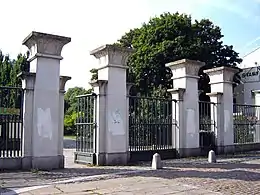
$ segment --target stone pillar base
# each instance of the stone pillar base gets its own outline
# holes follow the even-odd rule
[[[26,156],[28,157],[23,157],[22,160],[22,170],[30,170],[32,167],[32,157],[30,156]]]
[[[120,165],[127,165],[128,163],[128,153],[126,152],[124,153],[100,153],[96,155],[97,159],[97,165],[108,165],[112,166],[111,165],[115,166]]]
[[[32,169],[43,170],[64,169],[64,156],[62,155],[58,155],[60,156],[52,156],[36,157],[32,157]]]
[[[176,149],[177,153],[177,157],[181,158],[186,157],[187,157],[201,156],[201,148],[178,148],[180,149]]]
[[[234,145],[229,145],[231,146],[217,146],[217,154],[234,154],[236,151],[236,149]]]

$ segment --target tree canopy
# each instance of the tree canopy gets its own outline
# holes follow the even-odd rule
[[[65,113],[64,120],[64,128],[65,134],[75,134],[75,130],[76,130],[75,124],[77,116],[77,108],[78,104],[76,96],[92,93],[92,89],[87,90],[81,87],[75,87],[73,88],[69,88],[65,94],[64,99],[64,109]]]
[[[0,103],[0,107],[5,108],[15,108],[20,109],[22,104],[21,102],[22,100],[22,91],[18,88],[11,88],[14,87],[21,87],[22,81],[21,83],[21,79],[16,76],[25,69],[23,68],[28,65],[27,60],[27,56],[20,54],[18,55],[16,59],[12,59],[8,56],[10,55],[5,55],[0,51],[0,87],[1,85],[0,96],[1,101]]]
[[[73,113],[73,112],[77,112],[77,100],[76,96],[87,94],[91,93],[92,91],[92,89],[87,90],[82,87],[75,87],[73,88],[69,88],[65,94],[64,98],[65,104],[65,114],[69,114],[69,115]]]
[[[232,45],[225,45],[222,40],[223,36],[221,29],[208,19],[196,20],[193,23],[191,16],[185,14],[173,13],[164,13],[159,16],[150,19],[148,23],[145,23],[139,28],[132,29],[120,38],[116,44],[124,47],[133,48],[134,52],[129,59],[128,64],[130,68],[129,71],[128,78],[135,83],[137,91],[142,94],[150,95],[159,89],[163,94],[168,88],[172,88],[172,82],[171,80],[172,74],[170,69],[165,67],[165,64],[174,61],[186,58],[187,59],[202,61],[206,64],[199,72],[200,79],[199,82],[199,89],[205,92],[209,92],[209,78],[203,72],[204,69],[221,66],[235,66],[242,61]]]
[[[27,56],[25,55],[19,54],[16,59],[10,59],[9,55],[5,55],[0,51],[0,86],[21,86],[21,78],[20,80],[17,76],[24,68],[24,67],[27,63]]]

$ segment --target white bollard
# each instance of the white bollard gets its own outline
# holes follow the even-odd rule
[[[156,152],[153,156],[152,163],[152,169],[158,170],[156,169],[162,169],[162,164],[160,155],[157,153]]]
[[[209,150],[208,157],[208,162],[211,163],[216,163],[216,156],[214,151],[212,149],[210,152]]]

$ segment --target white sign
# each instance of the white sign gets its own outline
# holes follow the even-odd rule
[[[50,108],[45,109],[39,108],[37,110],[37,125],[38,133],[40,137],[52,139],[52,124],[51,113]]]
[[[240,75],[242,82],[246,83],[249,82],[256,82],[260,81],[260,71],[259,72],[258,68],[260,69],[260,67],[252,67],[253,68],[249,68],[243,69],[241,73],[240,74]]]
[[[121,113],[118,109],[112,113],[111,114],[110,119],[111,123],[109,131],[113,134],[111,135],[125,135],[125,132],[123,122],[121,115]]]

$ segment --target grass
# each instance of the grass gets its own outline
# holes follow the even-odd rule
[[[64,135],[64,139],[69,139],[76,140],[76,136],[74,135]]]

